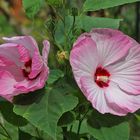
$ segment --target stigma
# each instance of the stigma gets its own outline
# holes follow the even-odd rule
[[[107,70],[101,67],[98,67],[96,70],[94,77],[95,82],[98,86],[102,88],[107,87],[109,86],[110,79],[109,81],[110,74]]]

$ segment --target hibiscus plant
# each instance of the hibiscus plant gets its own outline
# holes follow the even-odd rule
[[[138,0],[45,0],[16,0],[21,2],[21,7],[26,15],[26,17],[32,24],[34,31],[24,34],[23,32],[3,35],[5,36],[0,38],[3,40],[0,45],[0,107],[1,111],[0,118],[0,140],[140,140],[140,136],[133,134],[135,128],[140,133],[140,127],[133,128],[136,123],[140,125],[140,44],[126,33],[121,30],[120,23],[125,23],[125,17],[119,19],[109,18],[96,13],[108,8],[112,9],[125,4],[136,2],[139,4]],[[37,31],[36,23],[43,18],[43,24],[41,24],[43,32]],[[39,43],[37,35],[33,32],[38,32],[43,43]],[[39,14],[42,9],[46,8],[41,14]],[[44,20],[43,14],[47,14]]]

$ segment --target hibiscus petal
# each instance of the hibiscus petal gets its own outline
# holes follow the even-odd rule
[[[122,58],[127,55],[129,49],[132,45],[133,41],[128,37],[120,32],[116,30],[108,29],[96,29],[91,32],[92,39],[96,42],[98,53],[100,58],[100,62],[103,66],[107,66],[115,62],[120,60]]]
[[[20,61],[25,63],[29,61],[31,59],[29,51],[23,46],[22,45],[18,45],[17,47],[20,57]]]
[[[33,57],[32,58],[32,62],[31,71],[29,75],[27,76],[31,79],[32,79],[36,77],[42,70],[43,64],[42,58],[37,50],[36,52],[35,50]]]
[[[109,72],[110,70],[111,75],[112,75],[110,80],[113,81],[118,84],[119,87],[124,90],[129,94],[136,94],[136,95],[140,94],[140,46],[135,46],[130,49],[129,53],[126,58],[123,62],[117,63],[108,67],[107,68]]]
[[[27,49],[28,49],[31,55],[31,58],[34,54],[34,51],[37,50],[38,52],[38,46],[35,40],[33,40],[35,39],[30,36],[15,36],[17,37],[6,38],[8,37],[3,37],[4,40],[10,43],[14,43],[25,47]]]
[[[15,65],[21,66],[22,64],[20,61],[20,56],[18,51],[17,48],[18,45],[13,43],[6,43],[1,45],[0,46],[0,57],[7,60],[8,61],[12,61],[10,62],[17,64]]]
[[[44,46],[42,52],[42,56],[45,63],[46,65],[48,62],[48,57],[50,49],[50,45],[49,41],[45,40],[44,42],[43,40],[43,44]]]
[[[42,68],[42,70],[38,77],[32,80],[25,79],[22,81],[18,82],[15,86],[16,89],[24,93],[27,93],[35,90],[40,89],[44,87],[45,83],[48,78],[49,69],[45,66]]]
[[[140,95],[136,96],[137,95],[129,95],[118,87],[117,84],[116,84],[112,82],[111,82],[109,87],[107,89],[106,87],[105,94],[107,102],[110,104],[110,107],[113,107],[114,111],[115,110],[117,111],[113,114],[122,116],[122,113],[124,113],[124,115],[125,115],[130,112],[132,113],[139,109],[140,107]],[[121,109],[119,110],[118,111],[118,106]]]
[[[35,77],[41,72],[43,65],[42,57],[40,55],[36,41],[30,36],[18,36],[16,37],[8,38],[4,37],[3,39],[7,41],[8,42],[17,43],[20,49],[18,49],[19,53],[20,53],[20,57],[23,59],[30,59],[29,56],[29,54],[32,60],[31,72],[30,73],[28,76],[30,79],[36,78]],[[25,58],[22,56],[26,56]]]
[[[94,41],[89,37],[91,36],[87,36],[87,37],[80,41],[79,40],[78,38],[78,42],[80,43],[76,43],[76,46],[74,46],[71,52],[70,57],[70,61],[73,71],[76,81],[77,81],[79,86],[81,87],[80,79],[82,76],[91,75],[89,76],[94,76],[94,73],[98,64],[98,58],[96,45]]]
[[[116,114],[116,110],[113,110],[113,108],[111,105],[110,107],[106,100],[105,96],[106,92],[105,94],[104,89],[101,88],[97,85],[96,84],[92,78],[87,76],[84,76],[80,79],[81,83],[81,89],[86,97],[92,104],[92,106],[100,112],[104,114],[105,113],[109,113]],[[124,112],[119,112],[119,115],[124,115]]]
[[[6,99],[10,101],[12,101],[13,96],[17,94],[15,91],[14,85],[16,84],[16,80],[14,78],[12,74],[11,74],[7,71],[0,71],[0,84],[1,82],[0,87],[0,96],[1,96]]]

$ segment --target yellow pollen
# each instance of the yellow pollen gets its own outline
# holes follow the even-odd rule
[[[23,69],[28,73],[30,73],[31,69],[31,67],[30,66],[26,67],[24,65]]]
[[[106,83],[109,81],[109,77],[107,76],[97,76],[96,79],[98,81],[102,81]]]

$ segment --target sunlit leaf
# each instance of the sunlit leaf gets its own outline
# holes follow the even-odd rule
[[[63,77],[64,75],[64,74],[61,70],[57,69],[53,69],[55,70],[50,70],[50,72],[47,82],[49,84],[51,84],[58,80],[58,79]]]
[[[83,10],[86,11],[94,11],[102,9],[104,9],[116,6],[125,4],[135,2],[140,1],[140,0],[86,0],[83,6]]]
[[[115,19],[109,18],[97,17],[83,16],[79,16],[77,19],[77,26],[85,30],[85,31],[89,31],[93,28],[109,28],[118,29],[120,24],[120,21],[123,21],[120,19]]]
[[[18,106],[20,105],[15,106],[14,111],[16,113],[22,116],[32,123],[35,126],[41,130],[42,130],[55,139],[56,139],[57,127],[57,123],[59,119],[62,115],[64,113],[71,110],[76,106],[78,102],[77,98],[71,95],[67,95],[66,93],[63,93],[63,90],[58,88],[59,89],[56,89],[52,90],[44,95],[40,101],[28,106]]]

